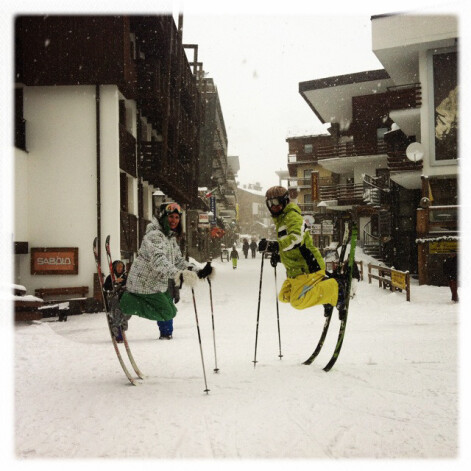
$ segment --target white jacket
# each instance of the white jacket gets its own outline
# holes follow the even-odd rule
[[[152,222],[148,224],[138,255],[132,265],[128,275],[126,287],[130,293],[149,294],[168,291],[168,279],[174,279],[184,270],[188,268],[191,264],[183,258],[174,233],[172,231],[167,237],[164,233],[160,224],[154,216]]]

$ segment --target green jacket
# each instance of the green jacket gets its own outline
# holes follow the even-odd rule
[[[281,261],[285,267],[288,278],[294,278],[301,274],[312,273],[321,270],[325,270],[325,262],[318,248],[314,246],[311,235],[304,227],[305,225],[299,206],[294,203],[289,203],[280,215],[273,217],[276,227],[278,241]]]

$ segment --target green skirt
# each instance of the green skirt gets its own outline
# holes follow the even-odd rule
[[[120,302],[120,307],[123,313],[130,315],[134,315],[156,321],[166,321],[172,319],[176,316],[177,310],[174,304],[171,296],[167,293],[142,294],[132,293],[125,291],[122,296]]]

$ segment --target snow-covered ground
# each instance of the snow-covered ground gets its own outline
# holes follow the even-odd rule
[[[212,282],[217,358],[214,353],[208,283],[200,282],[195,291],[207,382],[210,392],[206,393],[191,290],[183,288],[172,341],[159,341],[156,323],[132,317],[127,335],[136,361],[146,376],[136,388],[127,381],[113,352],[104,313],[69,316],[67,323],[49,320],[14,326],[14,440],[11,461],[18,465],[45,458],[171,459],[169,465],[204,458],[204,466],[216,463],[241,465],[240,459],[300,459],[382,458],[381,466],[391,459],[448,459],[451,466],[460,463],[458,353],[459,305],[452,303],[448,287],[419,286],[414,280],[410,303],[402,293],[379,289],[376,281],[368,285],[367,277],[358,284],[356,295],[351,304],[344,346],[336,365],[328,374],[322,370],[331,355],[337,337],[339,320],[335,316],[322,352],[311,366],[301,364],[315,348],[324,320],[321,306],[298,312],[286,304],[279,304],[282,356],[280,360],[275,297],[274,270],[267,261],[264,266],[256,367],[253,367],[261,258],[243,258],[242,251],[237,270],[228,262],[215,261],[216,275]],[[277,283],[279,288],[285,276],[280,264]],[[428,469],[433,464],[445,465],[445,460],[426,461]],[[99,464],[119,464],[110,460],[99,460]],[[367,260],[359,248],[357,258]],[[306,464],[304,460],[286,463]]]

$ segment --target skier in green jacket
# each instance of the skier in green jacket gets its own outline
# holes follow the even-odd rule
[[[334,306],[340,309],[344,300],[344,286],[342,282],[333,278],[326,278],[325,262],[318,248],[314,246],[311,235],[305,228],[305,223],[298,205],[290,202],[288,190],[280,186],[274,186],[266,191],[266,203],[276,227],[277,241],[261,240],[258,247],[259,252],[267,251],[272,253],[272,265],[276,264],[278,260],[285,266],[287,278],[280,289],[278,297],[281,302],[290,303],[295,309],[304,309],[316,305],[325,305],[331,312]]]

